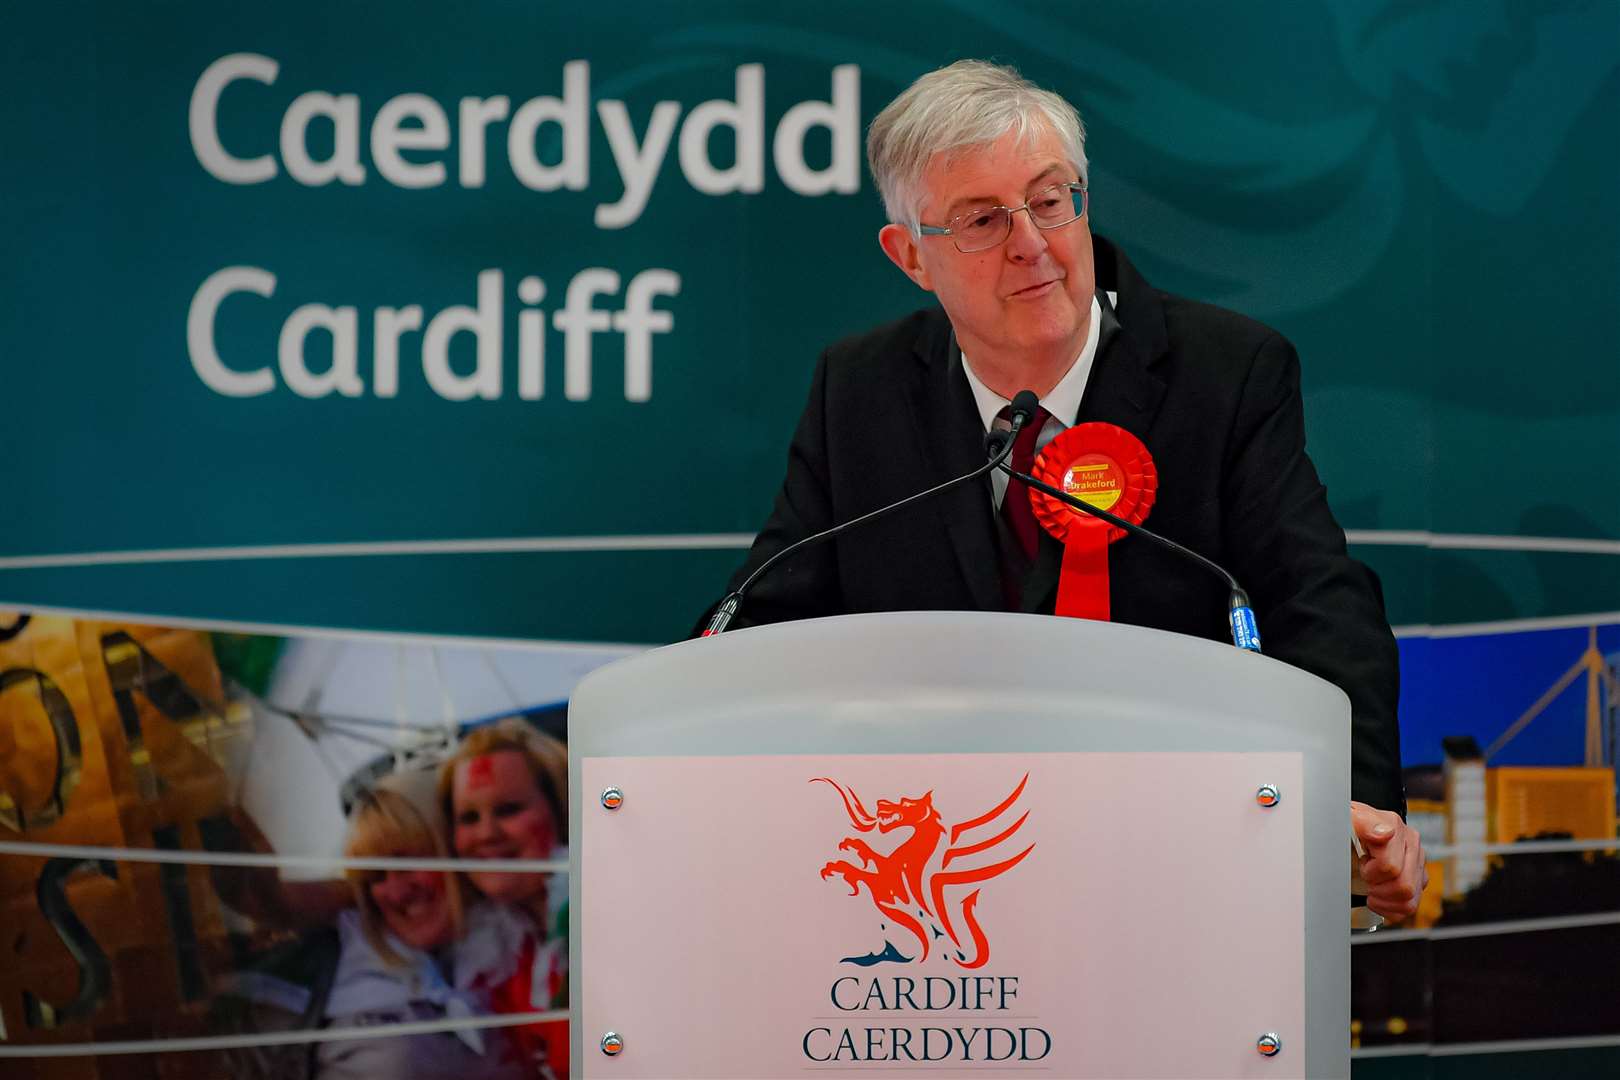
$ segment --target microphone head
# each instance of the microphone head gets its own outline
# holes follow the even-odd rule
[[[1039,399],[1035,393],[1027,389],[1018,392],[1011,401],[1009,409],[1011,415],[1020,427],[1030,422],[1034,417],[1039,406]]]

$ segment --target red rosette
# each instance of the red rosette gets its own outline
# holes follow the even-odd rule
[[[1073,426],[1055,437],[1041,452],[1032,470],[1032,476],[1133,524],[1140,524],[1148,515],[1155,500],[1158,481],[1156,467],[1145,445],[1127,430],[1108,423],[1094,422]],[[1107,546],[1126,534],[1124,529],[1072,508],[1052,496],[1031,488],[1028,492],[1035,517],[1065,547],[1055,614],[1106,620],[1110,617]]]

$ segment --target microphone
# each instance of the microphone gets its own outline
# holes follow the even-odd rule
[[[700,637],[710,637],[724,632],[739,610],[749,588],[768,570],[780,561],[808,547],[885,516],[892,512],[922,501],[985,475],[998,466],[1005,468],[1005,461],[1011,452],[1018,433],[1033,417],[1039,406],[1038,398],[1032,391],[1024,390],[1015,396],[1009,407],[1012,427],[1004,432],[995,431],[996,436],[1005,435],[992,449],[990,435],[986,435],[986,447],[990,460],[972,471],[823,531],[800,539],[769,558],[720,603]]]
[[[1003,458],[994,462],[1002,471],[1032,488],[1055,498],[1075,509],[1123,529],[1129,533],[1143,537],[1192,561],[1220,577],[1230,590],[1228,618],[1234,646],[1247,651],[1261,653],[1261,642],[1250,600],[1233,575],[1210,559],[1151,530],[1107,512],[1038,479],[1008,466]]]
[[[1000,428],[993,425],[984,438],[985,453],[990,457],[999,457],[1003,446],[1011,446],[1019,430],[1032,420],[1039,406],[1039,400],[1032,391],[1024,390],[1015,395],[1009,405],[1008,410],[1012,425],[1010,428]]]

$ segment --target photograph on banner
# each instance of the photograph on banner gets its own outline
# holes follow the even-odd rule
[[[567,864],[567,697],[580,676],[630,651],[340,635],[274,636],[6,610],[0,613],[0,937],[0,1049],[223,1037],[234,1045],[164,1054],[177,1075],[356,1077],[428,1073],[472,1077],[567,1076],[567,1019],[515,1019],[567,1009],[567,875],[488,868],[487,859]],[[0,1072],[85,1077],[82,1058],[21,1058]],[[255,1036],[308,1029],[317,1041],[254,1046]],[[337,1039],[343,1028],[364,1028],[364,1038]],[[410,1034],[387,1035],[396,1023],[414,1023]]]

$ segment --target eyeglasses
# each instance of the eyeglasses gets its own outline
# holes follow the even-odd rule
[[[1043,230],[1058,228],[1078,220],[1085,212],[1087,200],[1086,188],[1079,181],[1056,184],[1041,190],[1020,207],[991,206],[972,209],[955,217],[944,227],[919,224],[919,234],[926,236],[950,236],[958,250],[966,254],[984,251],[1002,244],[1010,234],[1013,214],[1027,210],[1034,225]]]

